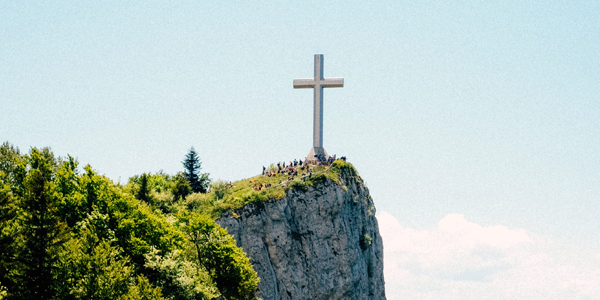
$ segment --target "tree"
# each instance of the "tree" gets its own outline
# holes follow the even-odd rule
[[[6,142],[4,142],[0,147],[0,171],[4,171],[6,175],[5,182],[9,184],[12,192],[14,196],[22,196],[24,187],[23,186],[24,179],[26,175],[27,163],[24,156],[21,155],[19,149]]]
[[[189,182],[183,173],[178,173],[178,174],[174,176],[174,182],[172,188],[172,193],[174,197],[174,201],[178,201],[179,199],[184,200],[185,200],[186,196],[190,194],[192,191]]]
[[[59,211],[59,215],[62,220],[65,221],[70,228],[74,226],[78,222],[84,219],[89,212],[85,195],[81,192],[79,176],[77,168],[78,166],[76,159],[69,155],[66,160],[63,160],[60,164],[54,178],[54,193],[60,200]]]
[[[198,155],[193,147],[191,147],[183,162],[182,163],[185,169],[184,174],[186,178],[189,182],[191,188],[194,193],[200,192],[205,194],[210,183],[208,176],[209,174],[205,173],[201,174],[200,172],[201,168],[201,163],[199,159]]]
[[[18,260],[20,264],[19,278],[22,294],[17,298],[26,299],[50,299],[53,293],[52,288],[54,272],[54,264],[58,258],[58,253],[63,245],[70,237],[66,224],[59,219],[58,214],[59,200],[52,191],[52,180],[56,163],[52,154],[48,148],[40,150],[32,148],[28,159],[31,168],[26,176],[24,184],[25,190],[24,196],[20,204],[23,214],[21,238],[23,242]]]
[[[17,164],[18,159],[21,157],[19,149],[13,146],[7,142],[4,142],[0,147],[0,171],[4,171],[7,176],[12,175]],[[10,179],[12,178],[7,178]]]
[[[7,182],[7,176],[4,172],[0,170],[0,284],[5,286],[8,284],[7,277],[11,269],[14,269],[14,262],[15,250],[14,243],[17,237],[18,231],[18,225],[16,217],[17,215],[17,205],[15,200],[10,191],[10,186]],[[2,287],[0,287],[0,294],[2,291]]]
[[[224,181],[220,180],[217,181],[212,184],[211,192],[212,190],[217,201],[218,200],[222,199],[230,192],[230,188],[229,184]]]
[[[179,250],[175,250],[166,254],[154,248],[151,252],[145,255],[146,259],[145,267],[153,271],[147,276],[149,280],[157,286],[160,286],[164,295],[171,300],[185,300],[208,299],[216,299],[221,295],[207,270],[196,267],[195,260],[190,260],[186,252]]]
[[[88,230],[94,226],[84,229],[79,239],[72,239],[66,243],[62,251],[59,266],[61,270],[56,279],[57,287],[53,299],[80,300],[88,299],[107,300],[117,299],[121,300],[130,299],[159,299],[164,300],[160,293],[161,287],[153,287],[143,275],[139,276],[135,273],[135,269],[130,264],[129,257],[123,256],[119,248],[112,245],[106,240],[100,240],[93,231]]]
[[[199,267],[203,268],[210,273],[219,291],[225,299],[255,299],[254,294],[256,291],[260,280],[251,265],[249,259],[240,247],[237,247],[235,241],[232,236],[227,233],[227,230],[222,228],[208,216],[183,211],[177,216],[180,228],[190,243],[188,250],[192,257],[197,263]]]
[[[148,185],[148,178],[149,176],[145,173],[144,173],[140,176],[139,181],[139,185],[140,185],[136,198],[147,203],[151,203],[150,192]]]
[[[98,241],[97,237],[92,235],[93,243],[89,243],[89,237],[84,237],[80,240],[72,240],[67,243],[65,249],[61,254],[65,262],[61,266],[63,270],[67,270],[67,272],[61,272],[63,276],[57,279],[64,280],[61,287],[64,286],[63,290],[59,289],[57,295],[64,299],[71,297],[77,299],[116,299],[120,296],[128,292],[130,281],[133,276],[133,272],[132,268],[128,266],[129,261],[127,257],[120,258],[118,249],[111,246],[109,242],[105,241]],[[89,235],[92,233],[88,231],[83,235]]]

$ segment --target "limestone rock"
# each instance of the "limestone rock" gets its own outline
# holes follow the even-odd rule
[[[345,170],[340,173],[339,183],[329,179],[306,190],[300,189],[289,189],[283,199],[249,204],[233,212],[226,212],[216,222],[228,230],[247,254],[260,278],[259,291],[257,296],[265,300],[278,299],[385,299],[383,271],[383,247],[375,215],[375,209],[370,195],[361,178],[354,172]]]

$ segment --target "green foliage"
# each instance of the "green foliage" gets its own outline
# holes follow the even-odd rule
[[[19,166],[23,166],[24,160],[21,156],[19,149],[14,147],[7,142],[4,142],[0,147],[0,171],[4,172],[5,176],[6,176],[4,180],[12,189],[14,185],[15,189],[19,182],[22,182],[24,175],[18,173]]]
[[[153,287],[145,277],[136,274],[127,257],[123,257],[118,249],[106,241],[100,241],[90,230],[84,230],[80,239],[73,239],[67,242],[60,256],[58,266],[61,270],[55,278],[56,292],[55,299],[144,299],[163,299],[159,287]]]
[[[367,213],[370,217],[371,216],[375,215],[375,207],[373,203],[371,201],[371,203],[368,209]]]
[[[367,250],[371,245],[372,241],[371,237],[367,234],[365,234],[361,236],[360,241],[360,246],[363,251]]]
[[[136,197],[136,198],[147,203],[152,203],[150,195],[150,192],[148,184],[148,178],[149,176],[145,173],[144,173],[140,176],[139,187],[138,191]]]
[[[244,278],[252,269],[247,259],[228,264],[226,272],[214,266],[209,270],[197,264],[201,260],[181,230],[173,225],[175,218],[162,213],[185,211],[185,205],[175,202],[173,190],[177,190],[180,199],[189,193],[176,188],[178,180],[190,189],[185,177],[169,176],[162,173],[137,175],[124,187],[112,183],[108,178],[98,175],[88,164],[80,175],[77,161],[71,156],[57,160],[49,149],[32,148],[29,155],[23,155],[6,142],[0,147],[0,298],[5,299],[164,299],[162,294],[169,299],[209,299],[224,295],[235,295],[223,281],[235,278]],[[237,257],[241,252],[226,233],[220,232],[216,236],[223,242],[218,244],[229,251],[232,257]],[[137,199],[133,196],[152,199],[153,206]],[[215,282],[218,278],[224,292],[220,292]],[[246,291],[241,283],[240,292]]]
[[[111,227],[114,231],[119,246],[124,250],[124,254],[130,257],[132,261],[136,266],[140,267],[144,265],[145,261],[144,255],[150,252],[152,247],[167,252],[180,246],[183,241],[183,236],[167,222],[165,218],[159,215],[156,215],[148,205],[141,203],[129,195],[126,194],[114,200],[110,209],[111,221]]]
[[[189,182],[182,173],[178,173],[175,177],[174,179],[174,183],[172,188],[172,192],[174,196],[174,201],[183,200],[185,200],[186,196],[193,192]]]
[[[312,187],[315,187],[326,182],[327,180],[327,176],[324,174],[316,174],[306,178],[306,184]]]
[[[193,193],[206,193],[207,189],[210,184],[210,181],[207,173],[201,174],[201,163],[199,159],[198,155],[193,147],[191,147],[182,163],[184,167],[184,176],[188,181]]]
[[[87,236],[81,239],[73,239],[66,246],[61,256],[60,264],[58,265],[64,270],[60,274],[57,281],[60,298],[87,299],[117,299],[129,292],[133,271],[127,258],[121,258],[117,249],[113,247],[106,241],[100,241],[92,236],[88,236],[92,233],[88,231]]]
[[[47,148],[40,150],[32,148],[28,158],[30,169],[25,179],[24,188],[24,196],[20,204],[23,213],[22,218],[22,231],[18,253],[18,263],[16,268],[18,273],[15,277],[23,287],[19,296],[24,299],[49,299],[53,297],[51,287],[54,269],[53,265],[61,248],[62,244],[71,237],[66,224],[57,217],[59,200],[51,193],[53,176],[56,163],[52,154]]]
[[[117,241],[114,230],[111,226],[111,217],[107,214],[103,214],[98,211],[94,211],[87,215],[85,219],[77,223],[72,229],[77,232],[79,236],[91,237],[95,239],[95,243],[100,240],[104,240],[108,241],[112,243]]]
[[[59,199],[59,210],[58,214],[62,220],[66,222],[69,227],[73,227],[78,222],[85,218],[86,215],[89,211],[87,204],[86,194],[83,193],[81,186],[82,182],[79,178],[77,169],[78,163],[72,156],[68,156],[68,159],[62,162],[59,166],[54,180],[55,184],[54,189],[55,194]]]
[[[319,166],[314,166],[313,169],[313,173],[323,173],[329,168],[325,165],[321,165]]]
[[[124,295],[121,299],[126,300],[163,300],[161,289],[158,287],[153,287],[147,278],[142,275],[137,277],[137,284],[131,288],[128,294]]]
[[[272,199],[278,200],[285,197],[287,190],[299,191],[306,192],[309,187],[315,187],[326,182],[330,179],[337,184],[347,191],[347,187],[343,186],[340,177],[342,173],[359,180],[358,174],[352,165],[342,160],[337,160],[329,167],[324,165],[314,167],[312,176],[302,177],[307,174],[309,169],[302,170],[298,167],[298,176],[291,180],[288,180],[290,176],[286,174],[279,173],[271,177],[261,175],[239,181],[233,183],[233,188],[228,188],[224,196],[222,190],[226,188],[220,186],[219,189],[214,189],[205,197],[194,196],[193,201],[187,201],[186,206],[188,210],[203,214],[209,215],[215,219],[220,218],[223,211],[238,209],[249,203],[258,202],[262,202]],[[262,185],[263,189],[259,191],[253,189],[253,187]],[[269,184],[270,188],[263,188]]]
[[[172,177],[160,170],[160,171],[155,174],[148,173],[148,181],[149,189],[158,193],[166,192],[171,190],[172,181]]]
[[[342,160],[335,160],[328,170],[327,177],[331,179],[336,183],[340,184],[340,176],[342,172],[355,180],[359,180],[361,181],[358,173],[354,167],[349,163]]]
[[[0,171],[0,281],[7,276],[10,271],[14,269],[15,259],[15,242],[18,236],[18,224],[16,219],[18,211],[17,203],[11,193],[8,177],[4,171]],[[4,286],[4,290],[0,290],[1,293],[7,294]]]
[[[197,193],[193,193],[186,197],[185,201],[184,202],[185,208],[190,211],[194,211],[198,210],[202,206],[206,207],[211,206],[214,202],[214,197],[211,197],[213,196],[209,194]]]
[[[7,298],[8,293],[6,288],[7,287],[5,287],[0,284],[0,300],[8,299]]]
[[[145,256],[147,261],[145,267],[153,271],[153,278],[157,285],[161,286],[164,293],[174,300],[213,299],[219,296],[220,294],[209,273],[203,268],[199,267],[195,261],[190,259],[180,250],[175,250],[164,255],[160,253],[157,249],[154,249]]]
[[[162,173],[146,173],[130,178],[126,185],[122,186],[99,174],[89,164],[81,169],[77,160],[70,156],[56,159],[49,148],[32,148],[29,153],[23,155],[9,143],[0,145],[0,299],[253,299],[259,280],[247,257],[227,232],[213,221],[225,211],[239,208],[249,203],[283,198],[288,190],[304,192],[330,179],[339,184],[344,179],[340,176],[353,176],[354,168],[349,164],[336,162],[330,169],[325,166],[315,167],[312,178],[300,178],[309,170],[299,171],[299,176],[292,179],[286,173],[270,177],[259,176],[236,182],[231,186],[222,180],[213,183],[210,193],[194,192],[189,180],[183,173],[172,176]],[[208,187],[208,174],[200,174],[200,165],[198,160],[195,169],[202,187]],[[365,245],[370,245],[370,238],[361,237]],[[262,191],[252,188],[262,185]],[[341,172],[348,168],[352,172]]]
[[[294,180],[296,181],[292,181],[292,182],[288,187],[293,190],[296,191],[306,192],[308,189],[308,185],[306,182],[298,180]]]
[[[230,187],[229,184],[224,181],[220,180],[213,183],[211,189],[216,199],[214,200],[220,200],[224,198],[230,191]]]
[[[164,193],[162,192],[170,191],[174,182],[174,177],[167,174],[165,174],[162,170],[154,174],[150,173],[145,173],[142,175],[137,175],[130,178],[124,190],[132,194],[137,194],[140,188],[141,182],[143,175],[145,175],[147,183],[147,188],[149,192]]]
[[[100,176],[94,171],[90,165],[84,166],[85,174],[79,178],[80,184],[85,201],[85,214],[90,213],[94,210],[95,206],[105,212],[106,207],[106,203],[104,202],[105,198],[100,196],[99,194],[106,191],[108,185],[105,179]]]
[[[183,212],[178,215],[178,221],[182,230],[190,243],[188,247],[190,253],[194,253],[194,257],[197,262],[197,266],[207,271],[213,279],[218,289],[225,299],[253,299],[259,280],[246,255],[240,248],[236,246],[232,236],[228,235],[226,230],[222,228],[217,224],[208,216],[194,213]]]
[[[164,174],[162,170],[155,174],[147,173],[131,177],[123,190],[133,195],[138,199],[150,204],[153,208],[158,209],[164,213],[173,213],[172,209],[175,202],[186,197],[190,192],[189,182],[181,175],[171,176]]]
[[[150,196],[152,200],[153,204],[154,207],[157,208],[164,213],[172,213],[176,212],[173,207],[175,203],[174,198],[174,196],[171,190],[167,190],[163,192],[158,193],[160,192],[151,191]]]

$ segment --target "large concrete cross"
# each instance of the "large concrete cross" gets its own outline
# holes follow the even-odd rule
[[[313,142],[313,147],[306,159],[310,162],[314,162],[319,158],[329,158],[323,147],[323,88],[336,87],[343,87],[343,78],[323,78],[323,66],[324,56],[321,54],[315,54],[314,59],[314,78],[304,79],[294,79],[293,84],[295,89],[298,88],[314,88],[314,119]]]

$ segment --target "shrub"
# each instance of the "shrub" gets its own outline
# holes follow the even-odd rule
[[[292,181],[290,185],[289,184],[287,189],[290,189],[294,191],[299,191],[306,192],[308,189],[308,185],[304,182],[300,180],[294,180],[296,181]]]
[[[326,182],[327,180],[327,178],[325,174],[316,174],[306,178],[306,183],[310,186],[315,187]]]
[[[154,206],[159,209],[164,213],[168,213],[172,212],[171,209],[173,202],[174,197],[171,191],[169,190],[165,190],[161,192],[152,191],[150,194],[150,198],[153,199]]]
[[[219,181],[214,182],[211,187],[211,191],[213,192],[216,199],[217,200],[223,199],[229,192],[230,188],[229,184],[224,181],[220,180],[217,180]]]
[[[190,211],[194,211],[198,209],[200,207],[204,205],[211,205],[214,203],[214,199],[208,194],[198,193],[194,193],[187,196],[184,202],[186,208]]]
[[[360,242],[360,246],[363,251],[367,250],[371,245],[372,241],[372,240],[368,234],[365,234],[361,236]]]

